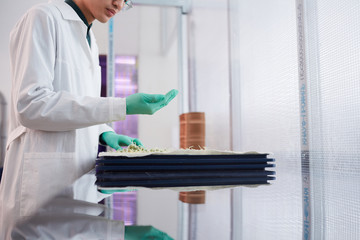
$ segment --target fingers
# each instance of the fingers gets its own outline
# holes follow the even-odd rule
[[[144,146],[139,139],[134,138],[132,141],[134,141],[132,142],[138,146],[144,147]]]
[[[172,90],[168,92],[165,96],[166,105],[174,98],[177,96],[178,92],[178,90],[174,89],[173,89]]]
[[[159,109],[160,109],[166,106],[171,100],[177,96],[178,92],[178,90],[174,89],[172,89],[172,90],[168,92],[165,96],[165,97],[164,101],[160,104]]]
[[[162,94],[152,94],[138,93],[131,95],[126,98],[126,113],[129,114],[147,114],[151,115],[167,105],[178,93],[177,89],[173,89],[164,95]]]
[[[132,138],[128,136],[123,135],[119,135],[118,144],[118,149],[122,148],[119,146],[128,146],[132,144],[134,144],[138,146],[142,146],[143,148],[143,145],[140,140],[136,138]]]
[[[155,103],[163,101],[165,98],[165,96],[161,94],[156,94],[154,95],[153,96],[153,101],[151,102]]]
[[[119,135],[118,142],[119,146],[129,146],[132,142],[132,138],[129,137],[124,135]]]
[[[114,148],[116,150],[121,150],[122,149],[120,145],[116,145],[111,147]]]
[[[145,101],[149,103],[161,103],[161,105],[167,105],[171,100],[177,96],[178,92],[179,91],[175,89],[171,89],[166,95],[158,94],[146,94],[145,97]]]
[[[134,144],[138,146],[143,147],[143,145],[139,139],[129,137],[129,136],[124,135],[120,135],[113,132],[106,132],[104,136],[106,137],[106,134],[108,134],[109,138],[106,142],[107,145],[116,150],[121,150],[122,148],[122,146],[128,146],[132,144]]]
[[[155,106],[151,106],[153,107],[153,112],[155,112],[164,107],[174,98],[177,96],[179,90],[173,89],[170,91],[165,95],[157,94],[152,95],[153,97],[152,101],[150,102],[149,100],[149,103],[156,103]]]
[[[165,96],[161,94],[144,94],[144,98],[145,102],[150,103],[157,103],[162,102],[165,98]]]

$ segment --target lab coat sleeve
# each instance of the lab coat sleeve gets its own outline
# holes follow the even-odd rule
[[[114,131],[113,128],[112,129],[109,125],[105,124],[101,124],[99,127],[99,137],[102,133],[110,131]]]
[[[55,74],[54,70],[56,55],[56,34],[63,34],[56,32],[56,23],[52,16],[42,9],[33,9],[28,12],[25,18],[17,24],[10,37],[10,48],[11,66],[13,82],[13,96],[19,120],[22,125],[28,128],[47,131],[66,131],[125,119],[126,113],[126,102],[125,98],[107,98],[87,96],[77,96],[68,91],[54,91],[53,83]]]

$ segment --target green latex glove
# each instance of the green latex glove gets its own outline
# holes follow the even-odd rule
[[[125,240],[173,240],[173,238],[172,238],[165,233],[151,226],[125,226]]]
[[[138,146],[143,146],[143,144],[138,139],[123,135],[116,134],[115,132],[109,131],[110,132],[105,132],[101,134],[100,139],[100,143],[107,145],[115,149],[116,150],[121,149],[121,146],[128,146],[133,143],[137,145]]]
[[[178,94],[178,90],[174,89],[170,91],[165,95],[159,94],[153,94],[137,93],[126,97],[126,114],[130,114],[128,115],[135,114],[152,114],[164,107]]]

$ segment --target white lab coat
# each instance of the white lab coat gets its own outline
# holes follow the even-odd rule
[[[116,240],[124,240],[124,221],[112,220],[109,214],[112,210],[103,205],[76,200],[65,195],[59,195],[52,199],[42,207],[35,214],[25,221],[18,223],[11,233],[14,240],[36,240],[40,239],[67,240],[93,239]],[[79,190],[84,191],[88,194],[88,188],[93,188],[94,179],[96,179],[95,174],[95,169],[84,175],[80,178],[72,185],[67,188],[64,192],[73,192],[79,194]],[[81,185],[80,189],[76,186]]]
[[[105,123],[125,119],[126,105],[125,99],[117,98],[100,98],[100,91],[101,85],[97,43],[91,31],[91,49],[86,39],[86,26],[71,7],[62,0],[58,0],[50,3],[37,5],[28,11],[17,24],[12,31],[10,37],[10,54],[12,78],[12,96],[10,113],[9,136],[7,143],[4,170],[0,187],[0,239],[10,239],[10,232],[15,223],[30,216],[42,205],[93,167],[96,159],[99,133],[112,130]]]

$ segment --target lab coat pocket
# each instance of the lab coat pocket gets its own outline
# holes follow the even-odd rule
[[[75,153],[47,152],[41,153],[40,151],[35,153],[24,153],[24,161],[21,182],[20,214],[22,216],[29,216],[35,213],[41,206],[54,197],[76,180],[75,170],[76,168],[74,159]]]

